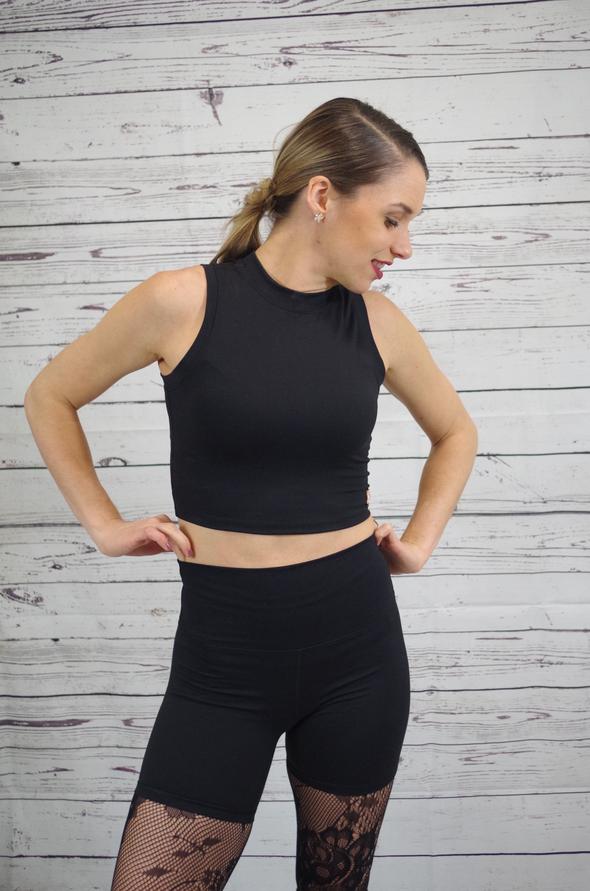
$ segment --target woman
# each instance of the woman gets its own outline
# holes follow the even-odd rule
[[[120,299],[94,329],[67,347],[41,373],[26,393],[27,416],[44,459],[71,507],[105,556],[146,555],[173,550],[183,585],[169,682],[151,733],[121,839],[111,891],[161,891],[181,887],[224,889],[247,841],[279,737],[285,733],[286,765],[297,815],[296,888],[366,889],[379,833],[397,768],[409,714],[410,694],[408,659],[390,574],[420,571],[437,543],[473,468],[477,436],[474,424],[412,324],[386,296],[368,288],[384,264],[410,257],[409,222],[420,212],[429,172],[412,134],[373,107],[357,99],[336,98],[311,111],[292,131],[278,153],[273,175],[247,196],[221,249],[210,263],[155,274]],[[125,375],[154,361],[159,363],[170,424],[172,489],[178,525],[166,514],[125,521],[98,481],[76,411]],[[381,384],[405,404],[432,441],[413,516],[401,538],[372,518],[368,505],[368,454]],[[274,226],[262,245],[257,227],[266,212]]]

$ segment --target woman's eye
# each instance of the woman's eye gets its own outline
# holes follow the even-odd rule
[[[392,220],[388,218],[386,218],[386,223],[390,225],[395,225],[396,228],[399,224],[396,220]]]

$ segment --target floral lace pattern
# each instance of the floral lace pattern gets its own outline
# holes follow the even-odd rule
[[[305,784],[288,771],[289,777],[294,794],[298,825],[296,871],[297,891],[326,891],[333,888],[342,891],[366,891],[377,841],[394,780],[378,791],[364,795],[344,795],[325,792]]]
[[[226,885],[242,854],[253,824],[216,819],[154,801],[136,793],[133,797],[125,824],[110,891],[221,891]],[[362,795],[346,795],[327,792],[304,783],[288,771],[297,813],[296,873],[297,891],[367,891],[373,859],[393,780],[378,791]]]
[[[222,891],[239,860],[253,824],[221,820],[153,801],[136,793],[132,800],[121,840],[111,891]]]

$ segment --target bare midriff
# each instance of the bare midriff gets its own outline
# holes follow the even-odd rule
[[[203,564],[236,567],[259,568],[287,565],[310,560],[337,552],[362,541],[370,536],[378,525],[376,520],[371,516],[360,523],[350,527],[318,533],[275,535],[247,533],[216,529],[191,523],[179,518],[178,527],[190,540],[194,557],[187,557],[183,554],[177,554],[179,560]]]

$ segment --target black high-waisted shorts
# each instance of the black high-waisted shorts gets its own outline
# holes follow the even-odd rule
[[[395,777],[409,715],[410,681],[407,654],[389,568],[372,535],[351,547],[316,559],[275,567],[252,568],[217,566],[177,560],[182,580],[181,609],[174,641],[169,681],[148,741],[135,793],[159,802],[220,819],[253,822],[279,738],[285,733],[286,766],[300,781],[320,789],[341,794],[365,794],[382,788]]]

